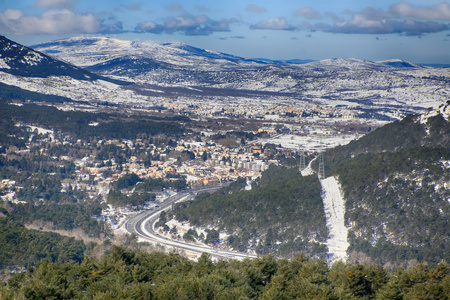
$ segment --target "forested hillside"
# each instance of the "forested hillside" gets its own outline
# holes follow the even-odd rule
[[[101,143],[101,139],[146,137],[148,142],[152,140],[151,135],[158,134],[162,143],[186,131],[180,126],[184,122],[189,122],[188,117],[141,117],[129,118],[126,114],[112,113],[96,113],[80,111],[65,111],[49,106],[30,103],[18,103],[13,106],[12,101],[18,99],[24,100],[28,97],[38,101],[52,102],[53,98],[45,96],[41,99],[31,92],[23,94],[18,88],[10,92],[0,93],[0,207],[8,211],[10,219],[23,224],[31,224],[35,222],[44,222],[53,230],[70,230],[81,228],[89,237],[111,236],[111,231],[102,218],[97,218],[105,207],[102,196],[92,195],[90,186],[96,186],[97,182],[88,176],[81,178],[80,173],[84,166],[101,168],[109,163],[110,169],[101,175],[106,178],[117,172],[122,172],[122,165],[133,156],[140,159],[150,165],[153,156],[142,148],[132,149],[111,144]],[[182,189],[187,184],[183,179],[167,181],[148,179],[140,185],[139,192],[127,197],[121,194],[122,187],[113,187],[109,203],[118,206],[140,206],[155,198],[149,191],[172,187]],[[90,162],[82,166],[74,163],[86,157]],[[117,168],[112,168],[112,162],[117,163]],[[56,99],[58,103],[66,99]],[[126,176],[118,183],[126,181]]]
[[[273,165],[264,172],[258,182],[254,183],[251,190],[242,190],[247,183],[243,179],[213,194],[201,194],[195,200],[175,205],[174,213],[179,221],[189,221],[191,225],[206,227],[211,226],[220,231],[226,231],[229,235],[227,242],[232,248],[241,251],[245,251],[250,248],[260,254],[273,253],[284,256],[289,256],[301,250],[308,255],[324,258],[326,254],[326,246],[322,245],[327,236],[327,231],[321,196],[321,186],[316,176],[303,177],[296,168],[277,167]]]
[[[52,263],[46,260],[26,272],[15,275],[0,288],[0,298],[5,300],[14,299],[244,299],[448,299],[450,294],[450,269],[446,263],[442,263],[433,268],[423,265],[418,265],[406,270],[389,271],[378,265],[354,265],[338,263],[329,268],[323,260],[309,260],[299,254],[290,260],[276,259],[272,256],[266,256],[251,260],[214,262],[205,254],[196,262],[188,260],[175,254],[165,254],[158,252],[148,253],[131,251],[124,248],[114,247],[111,252],[98,260],[86,258],[80,263]]]
[[[64,136],[69,136],[73,139],[86,139],[93,138],[100,139],[104,138],[111,139],[116,138],[133,139],[138,136],[149,136],[158,134],[177,135],[181,135],[185,131],[179,123],[190,122],[189,118],[184,116],[168,117],[135,116],[131,118],[124,114],[114,113],[93,113],[81,111],[63,111],[53,107],[33,104],[11,105],[9,100],[0,97],[0,117],[2,121],[1,125],[10,127],[19,122],[51,129]],[[7,131],[2,128],[1,134],[7,135]],[[42,100],[48,101],[47,97]],[[92,125],[95,122],[96,126]]]
[[[390,152],[400,151],[404,149],[420,147],[450,147],[450,124],[443,114],[436,114],[427,118],[426,121],[421,122],[421,115],[409,115],[402,120],[391,123],[379,128],[357,140],[352,141],[346,145],[333,148],[326,151],[326,174],[330,174],[335,166],[349,159],[356,157],[361,154],[371,154],[389,151]],[[450,107],[450,102],[440,108],[444,111]]]
[[[385,126],[364,137],[345,146],[335,148],[325,152],[325,165],[328,165],[328,174],[337,176],[344,190],[346,202],[346,225],[350,227],[349,234],[350,247],[348,252],[353,258],[365,256],[373,261],[384,264],[388,263],[399,264],[408,261],[415,261],[437,263],[443,259],[450,260],[450,244],[450,185],[450,123],[448,119],[448,105],[441,107],[441,113],[424,116],[409,116],[403,120]]]
[[[62,263],[69,262],[80,262],[84,259],[85,246],[82,241],[77,241],[73,238],[63,237],[55,233],[43,232],[35,230],[30,230],[6,217],[0,218],[0,270],[17,268],[21,269],[25,266],[32,266],[44,259],[54,262],[58,262]]]

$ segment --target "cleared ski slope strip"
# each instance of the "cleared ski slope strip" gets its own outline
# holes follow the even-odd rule
[[[326,221],[329,234],[327,242],[329,257],[331,263],[341,260],[345,262],[348,254],[346,252],[349,245],[347,237],[348,230],[345,226],[344,218],[345,210],[345,201],[341,192],[339,183],[335,177],[331,176],[321,181],[322,191],[322,198],[324,205],[324,209],[326,217]],[[301,170],[302,176],[307,176],[312,175],[315,173],[311,166],[312,162],[317,158],[314,158],[305,169]]]
[[[347,249],[349,245],[347,237],[348,230],[345,226],[344,218],[345,210],[345,202],[340,189],[339,183],[335,177],[331,176],[321,181],[323,195],[322,198],[323,200],[327,226],[329,233],[327,244],[329,251],[329,259],[331,263],[341,260],[345,262],[347,257]]]

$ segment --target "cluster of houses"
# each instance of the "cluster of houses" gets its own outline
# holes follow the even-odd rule
[[[198,103],[194,105],[189,102],[185,103],[179,102],[175,104],[169,102],[161,105],[167,109],[175,111],[179,113],[193,114],[205,117],[226,117],[245,118],[266,120],[289,121],[299,121],[305,118],[316,116],[322,118],[354,119],[359,113],[352,107],[342,106],[334,107],[322,105],[310,105],[290,103],[267,103],[265,102],[252,104],[252,103],[241,104],[225,103],[220,102],[216,103]]]
[[[106,140],[94,141],[99,145],[113,145],[120,149],[128,149],[134,154],[136,149],[143,149],[146,153],[150,153],[154,160],[144,162],[140,157],[132,156],[125,161],[117,162],[112,158],[105,160],[100,160],[93,154],[89,154],[81,159],[77,159],[68,155],[63,155],[52,157],[55,162],[60,161],[61,166],[64,166],[63,161],[69,161],[75,165],[75,179],[64,179],[62,183],[62,192],[66,191],[69,187],[84,190],[93,198],[102,195],[108,195],[110,184],[126,174],[134,173],[142,179],[153,178],[185,178],[188,186],[195,187],[220,184],[233,181],[240,177],[255,179],[272,164],[278,164],[277,160],[272,158],[277,154],[288,156],[297,155],[295,150],[278,147],[264,147],[258,143],[230,148],[221,145],[189,141],[178,141],[175,145],[157,146],[141,139],[135,140]],[[41,146],[40,155],[46,155],[46,145],[70,145],[72,142],[55,139],[53,132],[45,133],[48,137],[41,139]],[[8,200],[15,199],[16,183],[9,179],[3,179],[0,184],[0,191],[8,196]],[[263,127],[259,130],[275,135],[275,130],[269,127]],[[79,140],[73,142],[76,147],[81,149],[86,142]],[[187,159],[180,160],[180,155],[185,152],[189,152],[191,156]],[[34,133],[40,128],[32,128]]]
[[[95,159],[90,157],[85,157],[74,162],[77,167],[77,182],[81,183],[78,187],[84,186],[83,182],[90,182],[104,191],[107,191],[104,187],[115,181],[122,176],[126,174],[133,173],[137,175],[142,179],[151,178],[159,178],[174,177],[169,175],[175,175],[184,176],[189,186],[196,187],[207,185],[214,185],[233,181],[240,177],[256,178],[272,164],[278,164],[278,160],[268,159],[266,155],[273,155],[274,149],[265,149],[259,144],[251,145],[245,150],[241,148],[233,149],[226,148],[219,145],[209,146],[195,144],[191,144],[188,148],[184,146],[158,148],[151,145],[152,152],[156,157],[165,158],[164,160],[152,160],[150,167],[133,156],[126,162],[118,166],[114,159],[109,160],[110,164],[106,165],[102,162],[95,161]],[[171,157],[166,157],[167,150],[180,152],[188,149],[195,155],[195,159],[187,160],[181,163],[177,158]],[[294,154],[296,151],[284,150],[286,151],[279,150],[284,154]],[[130,141],[120,142],[125,143],[129,146],[135,143]]]

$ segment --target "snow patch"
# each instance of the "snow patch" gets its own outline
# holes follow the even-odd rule
[[[439,115],[439,114],[443,116],[444,119],[449,120],[450,116],[450,101],[446,101],[448,102],[445,104],[440,105],[438,109],[429,112],[420,116],[420,122],[421,124],[425,124],[427,123],[429,118],[432,117]]]
[[[6,63],[4,59],[0,59],[0,69],[11,69],[11,67]]]

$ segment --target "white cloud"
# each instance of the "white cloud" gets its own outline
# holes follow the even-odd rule
[[[337,22],[326,31],[337,33],[345,33],[350,34],[354,33],[359,34],[390,34],[395,33],[404,34],[412,36],[418,36],[429,33],[436,33],[450,29],[448,25],[433,21],[421,21],[410,19],[401,20],[393,19],[380,19],[368,18],[363,14],[355,14],[352,19],[347,21]]]
[[[442,3],[432,7],[414,7],[404,2],[403,2],[390,6],[389,12],[393,17],[400,18],[411,18],[419,20],[435,20],[433,21],[441,20],[450,21],[450,4],[446,3]]]
[[[55,10],[49,10],[38,16],[30,15],[26,15],[21,12],[22,11],[9,9],[0,14],[0,24],[8,31],[4,33],[21,35],[36,34],[51,34],[74,33],[94,33],[102,30],[101,21],[91,14],[77,14],[67,9]]]
[[[280,30],[293,30],[296,28],[295,27],[289,24],[285,18],[281,17],[279,18],[271,18],[265,21],[262,21],[252,26],[251,25],[251,29]]]
[[[213,20],[204,15],[197,16],[186,13],[180,16],[168,18],[162,25],[151,21],[139,23],[135,28],[135,32],[142,33],[147,32],[159,34],[164,32],[170,34],[177,32],[182,32],[187,35],[209,35],[215,32],[230,32],[230,24],[238,22],[234,19],[229,19]]]
[[[378,9],[372,7],[368,7],[359,12],[353,12],[350,20],[334,20],[334,24],[322,29],[326,31],[338,33],[375,34],[389,34],[396,33],[414,36],[420,36],[424,34],[442,32],[450,29],[449,24],[441,22],[440,21],[450,20],[450,4],[444,3],[430,7],[415,7],[403,2],[390,6],[388,10]]]

